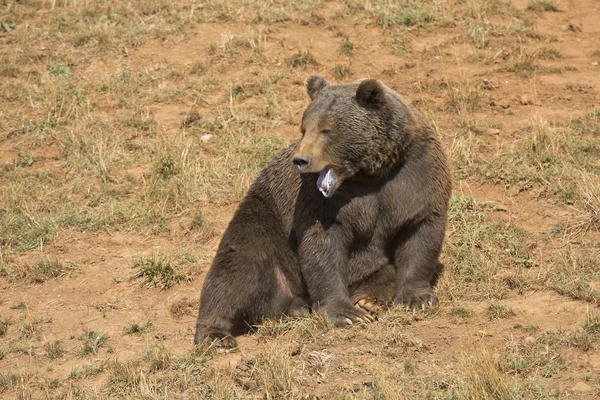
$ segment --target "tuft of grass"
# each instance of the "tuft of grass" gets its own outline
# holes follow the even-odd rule
[[[501,319],[508,318],[516,316],[516,314],[514,310],[508,306],[497,303],[489,303],[487,310],[490,319]]]
[[[29,280],[33,283],[42,283],[50,279],[63,277],[69,274],[75,268],[75,264],[71,263],[63,264],[60,260],[56,259],[54,260],[41,260],[37,262],[30,267],[28,272],[29,276]]]
[[[555,5],[553,0],[530,0],[527,6],[527,10],[538,11],[544,11],[557,12],[558,10],[557,6]]]
[[[108,364],[106,360],[100,360],[97,362],[95,361],[88,365],[81,366],[81,367],[77,366],[72,369],[69,375],[69,379],[75,380],[83,378],[93,377],[103,372],[107,369]]]
[[[152,321],[148,321],[144,324],[139,324],[134,322],[130,323],[127,324],[125,328],[125,333],[128,334],[137,334],[141,333],[145,331],[152,326]]]
[[[600,278],[600,271],[598,271],[597,266],[600,259],[594,250],[586,251],[579,251],[570,247],[565,250],[557,253],[552,258],[550,263],[551,267],[542,281],[545,286],[551,288],[559,294],[570,297],[576,300],[586,301],[595,304],[600,303],[600,291],[591,284]]]
[[[148,363],[151,372],[155,372],[170,369],[172,362],[172,357],[170,353],[167,348],[163,345],[156,345],[146,349],[144,357]]]
[[[336,64],[332,69],[331,71],[336,80],[341,81],[347,80],[352,75],[352,71],[350,65],[348,64]]]
[[[0,338],[5,336],[8,331],[9,326],[11,323],[11,321],[7,318],[0,318]]]
[[[75,269],[75,263],[70,263],[64,264],[59,259],[51,260],[47,259],[45,260],[41,260],[31,265],[24,264],[15,266],[4,265],[0,266],[0,277],[2,275],[14,280],[20,279],[24,279],[31,283],[36,284],[43,283],[51,279],[67,276],[71,271]]]
[[[81,342],[81,349],[79,353],[81,356],[94,355],[98,353],[99,349],[106,346],[109,337],[108,334],[95,331],[88,328],[84,330],[82,334],[78,337]]]
[[[537,64],[538,54],[536,51],[531,51],[521,46],[517,50],[513,51],[508,58],[507,62],[504,66],[500,68],[500,71],[514,73],[524,78],[531,77],[534,73],[543,71],[543,68]]]
[[[114,361],[108,364],[107,369],[109,373],[106,389],[107,394],[112,397],[121,396],[125,394],[132,394],[139,390],[139,386],[143,382],[144,374],[139,363],[125,363],[118,361]]]
[[[437,17],[433,8],[429,6],[425,3],[408,0],[401,0],[400,2],[384,1],[379,2],[371,8],[371,14],[374,16],[376,24],[386,29],[397,27],[422,27],[436,21]]]
[[[466,114],[470,114],[480,110],[483,104],[482,99],[483,95],[477,86],[472,85],[465,81],[461,81],[456,85],[448,85],[448,92],[449,98],[446,104],[446,111],[451,113]]]
[[[266,399],[286,399],[295,397],[297,394],[294,388],[294,368],[287,348],[279,346],[273,346],[269,349],[260,353],[257,357],[253,366],[253,372],[252,377],[258,381],[264,390]]]
[[[354,46],[350,39],[347,35],[342,35],[343,37],[342,41],[339,46],[338,50],[338,54],[343,55],[350,57],[354,54]]]
[[[301,338],[308,338],[315,339],[315,338],[331,328],[331,322],[326,318],[316,313],[304,318],[286,318],[279,320],[265,320],[261,325],[257,326],[257,335],[267,338],[275,338],[292,334],[299,336]]]
[[[543,60],[555,60],[559,59],[564,58],[564,56],[560,51],[555,48],[551,46],[543,46],[537,50],[537,57]]]
[[[0,362],[6,355],[6,353],[4,349],[0,348]]]
[[[59,358],[66,353],[63,343],[60,339],[52,342],[46,342],[44,345],[44,349],[47,357],[51,359],[54,359]]]
[[[473,312],[460,304],[454,304],[450,310],[450,315],[457,316],[463,318],[467,318],[473,315]]]
[[[20,329],[20,333],[22,338],[29,339],[36,337],[40,334],[40,325],[44,323],[51,323],[53,320],[52,316],[47,318],[37,317],[32,317],[29,313],[23,317]]]
[[[178,271],[179,266],[186,264],[190,265],[190,262],[184,258],[173,259],[154,252],[149,258],[141,256],[133,262],[133,268],[138,270],[130,279],[139,279],[146,283],[148,288],[153,287],[165,290],[182,281],[190,281],[192,277],[189,271],[185,273]]]
[[[389,38],[382,41],[383,44],[389,46],[392,50],[394,55],[398,57],[406,57],[409,52],[410,54],[410,39],[407,35],[400,33],[395,32],[390,34]]]
[[[300,50],[295,53],[286,59],[286,64],[292,68],[300,68],[304,69],[304,68],[317,66],[318,64],[316,60],[310,52],[309,50]]]
[[[51,72],[50,73],[63,78],[67,78],[69,74],[69,67],[65,65],[63,65],[56,60],[54,60],[47,64],[48,72]]]
[[[462,386],[463,398],[487,400],[495,400],[508,399],[512,398],[509,388],[505,381],[500,368],[500,362],[491,354],[487,348],[481,347],[468,356],[464,357],[461,363],[461,369],[463,381]]]

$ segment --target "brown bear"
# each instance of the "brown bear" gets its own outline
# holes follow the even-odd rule
[[[301,127],[302,138],[274,157],[260,173],[239,206],[222,238],[212,265],[205,278],[196,327],[195,344],[208,338],[221,340],[221,346],[236,346],[234,335],[266,318],[307,315],[310,310],[326,316],[338,326],[372,319],[370,313],[380,304],[391,302],[415,308],[439,303],[432,287],[440,272],[441,265],[438,261],[445,234],[448,204],[452,185],[447,158],[431,126],[395,92],[376,79],[366,79],[343,85],[332,85],[319,76],[311,76],[306,83],[311,102],[303,115]]]

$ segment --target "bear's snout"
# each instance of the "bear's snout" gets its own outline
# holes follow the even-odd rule
[[[293,163],[298,169],[301,172],[309,165],[311,161],[310,157],[303,155],[298,155],[300,156],[295,156],[293,159]]]

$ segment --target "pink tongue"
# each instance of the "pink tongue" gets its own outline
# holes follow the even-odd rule
[[[330,197],[332,193],[333,188],[335,187],[336,181],[336,177],[335,173],[332,168],[327,168],[320,172],[317,182],[317,187],[325,197]]]

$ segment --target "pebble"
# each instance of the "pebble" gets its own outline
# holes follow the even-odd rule
[[[213,138],[213,135],[211,134],[207,134],[202,136],[201,135],[200,140],[205,143],[209,141]]]

